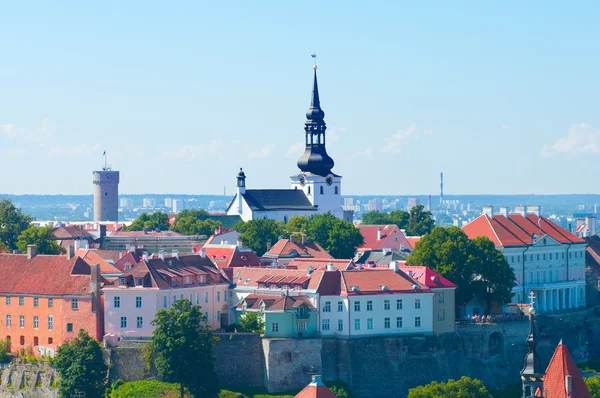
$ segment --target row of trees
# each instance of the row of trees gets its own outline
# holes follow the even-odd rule
[[[367,225],[382,225],[395,224],[401,229],[405,229],[408,236],[421,236],[431,232],[435,225],[431,212],[424,210],[423,205],[418,205],[411,208],[409,212],[407,212],[400,210],[395,210],[389,213],[376,211],[367,212],[362,219],[362,224]]]
[[[360,230],[352,224],[337,218],[329,212],[324,214],[320,214],[309,217],[297,216],[291,217],[287,224],[268,219],[258,219],[238,223],[233,227],[240,233],[243,244],[255,251],[261,257],[267,250],[267,246],[275,244],[280,237],[289,236],[295,233],[301,233],[306,235],[308,240],[319,244],[335,258],[352,258],[357,248],[363,244],[364,240]]]
[[[164,231],[169,230],[187,235],[212,235],[217,227],[222,226],[220,222],[210,219],[210,214],[204,210],[190,210],[186,209],[177,214],[172,225],[170,225],[168,215],[162,212],[146,213],[142,213],[129,227],[124,228],[130,231],[155,230]]]
[[[35,219],[29,215],[25,214],[9,200],[2,200],[0,203],[0,252],[9,253],[14,250],[18,250],[25,253],[28,245],[36,245],[39,254],[60,254],[65,250],[57,243],[50,226],[42,227],[37,227],[30,224]]]

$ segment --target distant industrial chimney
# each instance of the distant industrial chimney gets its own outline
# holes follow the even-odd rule
[[[440,175],[440,205],[442,205],[444,200],[443,182],[443,172],[441,172]]]

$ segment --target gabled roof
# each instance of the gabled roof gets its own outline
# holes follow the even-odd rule
[[[456,288],[457,286],[453,283],[433,270],[427,267],[423,266],[405,266],[400,265],[399,269],[413,279],[425,285],[430,288]]]
[[[546,398],[591,398],[591,395],[577,367],[566,346],[561,340],[556,349],[546,371],[543,384],[543,396]],[[568,395],[566,381],[568,376],[570,376],[571,382],[571,393]]]
[[[462,228],[469,238],[474,238],[480,236],[486,236],[497,246],[529,246],[533,244],[533,234],[540,238],[543,235],[547,235],[558,242],[563,244],[580,243],[585,243],[585,241],[562,228],[545,217],[539,217],[534,214],[527,214],[525,217],[520,214],[511,214],[507,217],[497,214],[491,217],[485,213]]]
[[[253,190],[247,189],[243,195],[244,199],[252,211],[265,211],[288,210],[316,211],[317,207],[313,206],[302,190],[292,189],[271,189]],[[230,203],[235,203],[235,199]]]
[[[313,378],[313,381],[306,387],[296,395],[295,394],[294,398],[336,398],[336,395],[332,392],[322,383],[322,382],[319,376]]]
[[[129,251],[119,259],[115,262],[115,267],[121,271],[122,272],[126,271],[126,264],[128,264],[132,266],[136,265],[140,260],[142,258],[142,254],[140,252],[136,251]]]
[[[407,236],[406,239],[410,246],[409,250],[414,250],[415,247],[417,242],[421,240],[422,237],[420,236]]]
[[[169,237],[185,237],[186,235],[177,232],[169,231],[116,231],[109,235],[110,238],[116,237],[123,238],[128,238],[151,237],[156,238],[158,237],[162,238]]]
[[[137,279],[142,278],[142,286],[149,288],[167,289],[183,287],[223,284],[229,284],[230,282],[226,277],[212,262],[209,258],[198,256],[200,255],[180,255],[177,257],[168,257],[163,260],[159,258],[143,260],[122,275],[121,278],[125,278],[127,286],[132,287],[137,284]],[[106,286],[116,287],[120,286],[120,281],[117,279]],[[200,282],[197,277],[205,277],[205,282]],[[191,277],[191,282],[186,284],[186,277]]]
[[[122,272],[119,269],[105,261],[102,257],[95,252],[91,250],[87,249],[80,249],[75,251],[75,255],[80,257],[90,265],[97,264],[100,266],[100,274],[118,274]]]
[[[432,293],[432,291],[424,284],[412,279],[403,272],[395,272],[391,269],[375,268],[370,269],[345,271],[329,271],[325,272],[319,285],[318,291],[320,295],[365,295],[399,293]]]
[[[63,255],[37,255],[31,259],[27,259],[27,255],[11,254],[0,254],[0,293],[7,294],[29,294],[52,295],[90,295],[90,265],[77,256],[68,259]]]
[[[265,307],[264,311],[285,311],[292,310],[303,305],[310,309],[314,309],[314,307],[310,301],[306,296],[271,295],[261,294],[250,294],[238,302],[235,309],[242,309],[245,301],[248,310],[258,310],[261,308],[261,304],[264,303]]]
[[[281,239],[267,252],[262,256],[266,258],[293,258],[297,257],[304,258],[321,258],[332,259],[332,256],[316,242],[298,242],[288,239]]]
[[[387,225],[357,225],[364,239],[364,243],[358,250],[379,250],[389,246],[389,242],[388,238],[393,237],[398,237],[398,248],[401,244],[408,249],[410,246],[401,230],[394,224]],[[378,232],[381,231],[381,239],[378,239]]]
[[[346,270],[353,268],[354,264],[352,259],[333,259],[329,258],[325,259],[321,258],[294,258],[286,267],[289,269],[308,270],[309,266],[313,270],[326,270],[327,264],[333,264],[334,269]]]
[[[258,257],[255,252],[250,249],[242,249],[235,245],[204,244],[203,248],[207,257],[211,259],[219,268],[240,267],[256,267],[261,265]]]
[[[66,226],[62,227],[59,227],[51,229],[53,234],[57,240],[62,240],[67,239],[71,240],[76,239],[83,239],[92,240],[93,236],[86,231],[82,226]]]

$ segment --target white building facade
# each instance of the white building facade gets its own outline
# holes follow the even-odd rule
[[[529,300],[528,296],[532,290],[537,297],[535,301],[536,310],[540,313],[565,311],[585,307],[586,303],[585,292],[585,250],[587,245],[584,240],[565,230],[541,215],[539,206],[516,206],[515,213],[509,214],[507,208],[501,206],[499,214],[494,214],[492,206],[485,206],[483,215],[462,228],[471,239],[477,236],[487,236],[504,255],[508,263],[512,267],[516,280],[511,304],[527,304]],[[511,312],[511,307],[505,307],[504,311]]]

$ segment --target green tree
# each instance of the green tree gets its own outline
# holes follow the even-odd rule
[[[408,218],[408,224],[406,228],[407,235],[412,236],[422,236],[432,231],[435,225],[431,212],[425,211],[423,205],[418,205],[411,208]]]
[[[164,231],[168,230],[170,226],[169,223],[169,218],[167,214],[162,212],[156,212],[152,213],[143,213],[136,219],[135,219],[131,225],[125,228],[128,231],[151,231],[155,230]]]
[[[11,252],[9,247],[3,242],[0,241],[0,253],[9,253]]]
[[[209,219],[209,213],[203,210],[184,210],[175,217],[174,222],[170,229],[173,231],[187,235],[204,235],[208,236],[212,235],[217,227],[222,226],[222,223]]]
[[[306,229],[307,227],[308,221],[307,217],[301,216],[293,216],[287,221],[289,222],[285,225],[285,229],[288,235],[290,235],[293,233],[307,233]]]
[[[408,398],[494,398],[481,381],[476,379],[472,379],[468,377],[464,376],[458,380],[451,379],[446,382],[433,382],[427,385],[414,388],[409,390]]]
[[[592,376],[594,377],[584,378],[585,382],[592,397],[593,398],[600,398],[600,376]]]
[[[20,234],[29,227],[34,218],[26,214],[22,214],[21,210],[14,205],[12,201],[8,200],[2,200],[0,203],[0,242],[7,246],[11,250],[17,250],[17,242]]]
[[[219,395],[218,378],[215,371],[212,350],[218,340],[213,331],[206,324],[200,306],[195,306],[187,299],[176,300],[171,309],[162,309],[157,312],[152,324],[155,328],[153,335],[152,347],[155,357],[155,365],[160,375],[164,377],[165,381],[179,384],[181,397],[183,398],[186,386],[192,394],[197,397],[215,398]]]
[[[58,349],[57,354],[53,362],[60,375],[59,392],[60,396],[68,398],[75,396],[78,393],[84,393],[87,398],[103,397],[106,386],[106,380],[108,367],[104,361],[101,347],[99,342],[89,336],[85,330],[81,329],[76,337],[73,341],[63,343]]]
[[[430,233],[425,235],[417,244],[407,261],[407,265],[424,265],[436,271],[456,284],[458,288],[456,293],[457,303],[462,304],[475,294],[479,297],[486,300],[497,300],[504,304],[510,301],[515,280],[514,273],[502,255],[487,238],[483,237],[472,240],[458,227],[435,227]]]
[[[20,234],[17,243],[17,249],[26,254],[28,245],[37,245],[37,254],[42,254],[55,255],[63,253],[65,250],[58,244],[50,226],[38,227],[32,225]]]
[[[264,333],[265,324],[258,312],[252,312],[248,311],[246,314],[239,319],[239,331],[241,332],[260,333]]]
[[[362,224],[367,225],[386,225],[392,223],[392,219],[388,213],[382,212],[375,210],[367,212],[363,215],[362,220]]]
[[[9,362],[10,360],[11,344],[9,340],[4,339],[0,339],[0,364]]]
[[[329,213],[314,215],[308,218],[306,227],[306,231],[309,240],[316,242],[320,245],[334,257],[340,259],[353,257],[357,247],[361,246],[365,241],[359,229],[352,224],[337,218]]]
[[[244,245],[252,249],[258,256],[262,256],[267,250],[267,246],[268,244],[272,245],[276,243],[283,232],[284,228],[282,224],[270,219],[257,219],[246,222],[238,222],[233,228],[240,233],[240,237]]]

